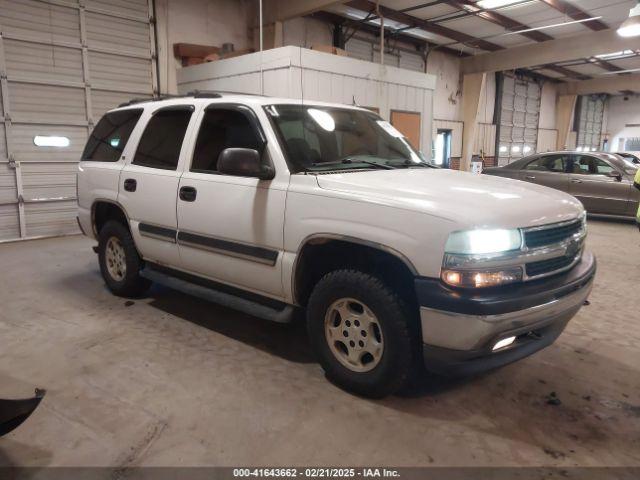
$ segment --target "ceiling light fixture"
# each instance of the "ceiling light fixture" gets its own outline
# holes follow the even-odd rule
[[[640,68],[635,68],[633,69],[621,70],[606,72],[601,73],[601,75],[614,75],[621,74],[632,73],[640,71]]]
[[[509,35],[520,34],[533,31],[537,31],[547,29],[560,27],[569,25],[574,24],[582,23],[599,20],[603,17],[599,16],[597,17],[592,17],[584,19],[571,21],[555,24],[550,25],[531,28],[515,31],[507,32],[502,35]]]
[[[494,9],[510,5],[516,3],[522,2],[522,0],[481,0],[476,3],[476,5],[484,9]]]
[[[617,30],[618,35],[625,37],[629,37],[640,36],[640,0],[638,0],[637,4],[634,8],[630,9],[629,16],[620,26]]]

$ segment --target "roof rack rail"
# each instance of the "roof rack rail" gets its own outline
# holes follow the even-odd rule
[[[151,98],[134,98],[122,103],[118,105],[118,108],[134,105],[139,103],[160,101],[170,99],[191,97],[198,98],[221,98],[225,95],[237,95],[260,96],[266,97],[266,95],[252,93],[228,91],[194,90],[182,95],[168,94],[161,95]]]
[[[193,96],[196,98],[220,98],[225,95],[238,95],[257,96],[261,96],[266,97],[266,95],[255,93],[239,92],[235,91],[217,90],[194,90],[189,92],[186,96]]]
[[[142,97],[138,98],[134,98],[122,103],[118,105],[118,108],[132,105],[140,103],[149,102],[159,101],[168,99],[177,98],[183,97],[183,95],[166,94],[148,98]]]

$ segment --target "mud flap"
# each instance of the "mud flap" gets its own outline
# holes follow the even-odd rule
[[[5,435],[13,430],[23,423],[33,412],[37,407],[47,391],[43,389],[36,389],[34,398],[12,400],[0,399],[0,436]]]

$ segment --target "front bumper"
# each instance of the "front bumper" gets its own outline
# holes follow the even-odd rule
[[[569,271],[549,278],[484,291],[464,292],[447,287],[437,279],[420,278],[416,280],[416,291],[420,309],[423,343],[423,355],[426,368],[437,373],[452,375],[469,375],[504,365],[525,357],[553,343],[584,303],[591,290],[596,270],[596,259],[591,253],[585,251],[580,262]],[[514,335],[517,341],[497,351],[492,350],[497,341]]]

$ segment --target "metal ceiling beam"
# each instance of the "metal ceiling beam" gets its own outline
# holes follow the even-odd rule
[[[493,52],[504,49],[503,47],[488,41],[449,28],[396,10],[380,5],[379,8],[380,13],[383,17],[403,24],[410,25],[425,31],[449,38],[465,45]],[[376,3],[369,0],[352,0],[346,4],[353,8],[366,12],[376,12]]]
[[[368,23],[347,18],[331,12],[321,11],[307,15],[312,18],[331,24],[338,24],[348,28],[352,28],[358,30],[371,34],[377,37],[381,33],[378,27]],[[418,49],[425,47],[432,48],[437,45],[404,33],[397,33],[392,29],[388,28],[388,38],[396,39],[414,46]],[[458,57],[467,57],[471,55],[449,47],[438,47],[438,50]]]
[[[559,39],[551,40],[541,43],[525,45],[494,52],[477,55],[463,60],[462,65],[463,73],[485,72],[511,70],[574,60],[578,58],[589,58],[593,56],[624,50],[637,50],[637,38],[626,38],[618,36],[615,30],[604,30]]]
[[[475,15],[483,19],[498,25],[512,32],[517,32],[520,30],[526,30],[531,27],[495,11],[485,10],[477,6],[474,1],[468,0],[445,0],[445,3],[455,8],[471,12]],[[591,78],[590,76],[579,73],[567,68],[553,65],[545,65],[545,68],[560,73],[565,77],[583,80]],[[555,39],[546,33],[533,30],[535,31],[525,31],[519,34],[537,42],[543,42]]]
[[[587,80],[591,78],[590,76],[579,73],[565,67],[560,66],[552,64],[542,65],[541,68],[549,70],[554,71],[561,74],[566,77],[571,78],[578,80]]]
[[[584,20],[592,17],[589,14],[573,4],[565,0],[538,0],[543,3],[544,3],[575,20]],[[592,20],[594,21],[585,22],[584,25],[594,31],[600,31],[610,28],[605,23],[599,20]]]
[[[581,95],[601,93],[617,94],[626,90],[634,91],[638,90],[638,85],[640,85],[640,74],[631,74],[627,75],[607,75],[606,78],[602,77],[584,81],[566,82],[558,86],[558,95]]]
[[[511,18],[501,14],[496,11],[489,10],[485,10],[479,7],[472,0],[444,0],[444,3],[460,10],[471,12],[476,16],[503,27],[512,32],[516,32],[519,30],[526,30],[530,27]],[[554,39],[551,36],[539,31],[531,31],[527,32],[523,32],[519,34],[534,41],[541,42]]]

